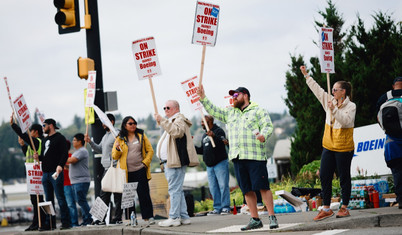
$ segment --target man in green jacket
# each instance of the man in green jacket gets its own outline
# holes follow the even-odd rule
[[[278,223],[273,211],[273,196],[270,190],[266,165],[267,164],[266,147],[265,142],[272,133],[273,127],[270,117],[267,111],[261,108],[254,102],[250,102],[250,94],[247,88],[241,87],[234,90],[230,90],[229,93],[233,98],[234,107],[224,108],[220,108],[214,105],[207,99],[202,85],[197,89],[197,93],[200,97],[200,101],[208,113],[227,125],[230,146],[229,153],[229,159],[233,161],[237,180],[240,187],[246,199],[252,217],[246,226],[241,228],[242,231],[264,227],[258,215],[256,195],[254,191],[260,191],[269,213],[270,229],[278,228]]]

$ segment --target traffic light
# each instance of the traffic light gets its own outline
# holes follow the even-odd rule
[[[88,72],[91,71],[95,70],[94,65],[94,60],[93,60],[89,58],[85,58],[79,57],[77,61],[77,65],[78,75],[81,79],[88,79]]]
[[[57,25],[58,23],[59,29],[59,34],[63,34],[67,33],[76,32],[80,31],[79,5],[78,0],[54,0],[54,5],[57,9],[58,10],[55,16],[55,21]]]

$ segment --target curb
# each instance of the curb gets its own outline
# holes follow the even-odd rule
[[[306,231],[323,230],[346,229],[370,228],[373,227],[397,227],[402,226],[402,214],[387,214],[385,215],[374,215],[370,216],[358,217],[353,218],[353,217],[338,219],[340,221],[320,222],[314,222],[307,224],[302,224],[297,227],[293,227],[288,229],[284,229],[280,231]]]

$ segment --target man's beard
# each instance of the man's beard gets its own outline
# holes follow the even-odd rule
[[[241,100],[234,100],[234,106],[235,108],[239,108],[240,109],[244,104],[244,100],[239,101]]]
[[[49,134],[50,130],[51,129],[47,129],[43,132],[45,132],[45,134]]]
[[[107,133],[108,132],[111,130],[107,127],[104,127],[104,129]]]

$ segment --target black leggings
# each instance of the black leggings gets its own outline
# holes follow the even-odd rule
[[[137,171],[133,172],[128,172],[128,181],[129,183],[134,182],[138,182],[137,191],[140,207],[142,218],[143,219],[148,219],[152,217],[153,217],[153,207],[150,195],[150,191],[147,177],[146,173],[147,169],[144,167]],[[131,215],[131,212],[134,211],[135,207],[136,206],[129,208],[129,212],[128,215]]]
[[[342,204],[347,206],[349,203],[351,192],[351,173],[350,175],[351,162],[353,157],[354,151],[344,152],[337,152],[333,151],[323,148],[321,159],[320,174],[321,183],[323,200],[323,205],[329,206],[331,202],[332,190],[332,179],[336,168],[340,179],[341,190],[342,194]]]

